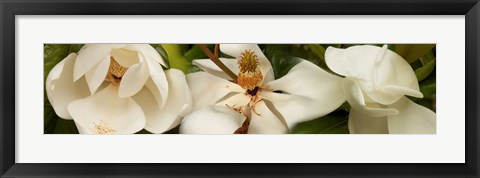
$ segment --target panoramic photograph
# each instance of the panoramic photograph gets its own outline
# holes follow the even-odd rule
[[[436,44],[232,44],[102,44],[90,43],[86,44],[44,44],[44,134],[199,134],[203,135],[222,134],[226,135],[233,134],[436,134]]]

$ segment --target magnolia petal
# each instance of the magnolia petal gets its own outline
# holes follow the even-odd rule
[[[48,75],[46,81],[46,90],[47,96],[54,110],[58,116],[64,119],[73,119],[67,109],[68,104],[78,99],[83,98],[89,95],[89,90],[86,83],[85,78],[81,78],[75,82],[72,79],[74,74],[72,73],[77,55],[75,53],[71,53],[64,59],[53,68]]]
[[[157,51],[157,50],[150,45],[148,44],[129,44],[124,48],[139,52],[140,53],[144,56],[145,56],[146,60],[152,60],[163,65],[163,66],[167,67],[166,63],[165,62],[161,56]]]
[[[119,87],[119,97],[129,97],[134,95],[142,89],[149,77],[148,69],[147,64],[146,64],[144,59],[140,59],[141,62],[133,65],[129,68],[128,69],[122,78]]]
[[[260,101],[252,108],[250,124],[248,129],[248,133],[251,134],[284,134],[288,132],[288,129],[282,122],[266,105],[264,101]]]
[[[351,109],[349,115],[348,126],[350,134],[388,134],[387,117],[372,117],[356,110],[357,109]]]
[[[283,77],[274,81],[267,83],[267,86],[274,91],[282,91],[282,93],[278,93],[266,91],[260,91],[259,93],[260,97],[270,101],[285,119],[289,127],[293,127],[297,123],[317,118],[325,115],[337,109],[346,99],[341,87],[342,78],[332,75],[310,62],[305,60],[303,60],[295,66]]]
[[[393,108],[384,108],[380,105],[376,103],[366,103],[366,99],[361,89],[354,80],[348,79],[350,78],[345,78],[342,83],[344,93],[348,102],[351,106],[353,108],[362,113],[371,117],[379,117],[398,114],[398,110],[397,110]]]
[[[143,88],[139,93],[134,96],[134,98],[144,111],[146,118],[146,124],[145,129],[153,133],[162,133],[171,129],[179,125],[183,117],[190,112],[192,103],[191,94],[184,75],[183,72],[176,69],[171,69],[165,71],[169,84],[169,95],[167,101],[163,107],[160,107],[155,100],[152,93],[146,88]]]
[[[221,106],[215,106],[211,105],[198,110],[191,113],[185,117],[180,126],[180,133],[185,134],[233,134],[237,129],[241,127],[246,118],[241,114],[237,112],[230,108]]]
[[[266,59],[266,58],[262,51],[257,44],[220,44],[220,51],[224,53],[233,57],[238,58],[242,55],[241,54],[247,50],[251,50],[250,51],[255,53],[259,59],[262,58]]]
[[[196,59],[198,60],[193,60],[193,64],[197,66],[204,71],[216,76],[222,78],[229,80],[233,80],[232,79],[212,61],[209,59]],[[239,67],[237,63],[239,61],[236,59],[219,58],[221,62],[227,66],[231,71],[237,75],[239,74]]]
[[[86,80],[91,94],[94,94],[100,85],[104,82],[109,69],[110,62],[110,58],[108,55],[107,57],[92,68],[87,72],[85,74],[85,78]]]
[[[135,64],[139,63],[139,56],[137,51],[130,50],[123,48],[119,48],[117,49],[112,49],[110,54],[114,59],[117,63],[126,68],[128,68]]]
[[[169,91],[169,85],[165,74],[160,64],[152,60],[147,60],[143,54],[139,54],[140,58],[145,59],[148,69],[150,75],[150,79],[147,80],[146,84],[145,84],[154,95],[156,98],[158,103],[162,106],[166,102]]]
[[[92,45],[85,46],[82,48],[78,54],[77,59],[74,66],[72,80],[77,81],[81,77],[88,71],[102,60],[103,60],[110,56],[111,49],[111,45],[107,44],[90,44]]]
[[[224,106],[233,108],[237,108],[247,106],[251,99],[251,96],[247,94],[241,93],[236,93],[227,98],[216,103],[216,105],[220,106]]]
[[[384,105],[388,105],[393,103],[399,99],[405,94],[416,97],[424,97],[419,90],[418,82],[414,72],[410,65],[400,56],[394,52],[387,49],[387,45],[380,47],[368,45],[363,45],[361,46],[355,46],[344,49],[339,49],[331,47],[328,48],[325,55],[328,67],[338,74],[343,75],[358,81],[358,84],[367,95],[374,101]]]
[[[111,134],[133,134],[143,129],[145,125],[145,117],[143,112],[139,105],[130,97],[124,98],[118,98],[118,87],[110,85],[96,94],[95,94],[85,98],[77,100],[68,105],[68,109],[77,125],[81,127],[80,131],[90,130],[94,133],[99,131],[97,127],[101,128]],[[85,135],[89,133],[81,133]]]
[[[401,95],[400,97],[393,101],[378,101],[379,103],[386,104],[390,104],[394,102],[404,95],[404,94],[420,98],[424,96],[422,94],[419,90],[419,85],[414,71],[407,61],[399,55],[392,51],[387,50],[382,60],[378,61],[376,65],[376,69],[375,86],[379,88],[382,92],[389,93],[393,93]],[[382,100],[379,97],[378,100]],[[375,100],[375,98],[371,98]]]
[[[192,112],[203,107],[217,103],[221,99],[230,93],[243,93],[246,91],[238,85],[222,78],[220,78],[205,72],[197,72],[193,73],[187,74],[187,81],[190,87],[193,99],[193,107]]]
[[[377,57],[379,54],[379,48],[375,46],[363,45],[365,46],[355,46],[344,49],[336,48],[332,47],[328,47],[325,53],[325,60],[328,67],[334,72],[343,76],[350,77],[357,79],[371,81],[373,80],[374,69]]]
[[[436,134],[436,114],[432,111],[422,106],[415,103],[406,97],[402,97],[402,98],[393,104],[388,107],[397,109],[400,113],[398,115],[388,116],[388,129],[391,134]]]

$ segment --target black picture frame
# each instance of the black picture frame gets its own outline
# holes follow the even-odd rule
[[[0,99],[2,107],[0,109],[0,170],[1,177],[21,177],[25,176],[46,177],[60,177],[75,176],[79,177],[108,176],[135,177],[211,177],[215,176],[238,177],[352,177],[356,176],[403,177],[479,177],[479,147],[478,96],[480,34],[480,5],[479,0],[228,0],[103,0],[36,0],[0,0],[1,13],[0,80],[1,88]],[[465,15],[466,53],[466,126],[465,163],[455,163],[435,164],[429,163],[419,164],[402,163],[382,164],[204,164],[42,164],[15,163],[15,35],[15,15]]]

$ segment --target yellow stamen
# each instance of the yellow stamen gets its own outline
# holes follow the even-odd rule
[[[100,124],[95,124],[94,122],[94,126],[93,131],[99,134],[111,134],[116,133],[116,130],[112,129],[104,124],[103,122],[98,123]]]
[[[109,70],[106,79],[111,82],[112,82],[113,85],[118,86],[121,80],[121,79],[126,72],[128,68],[126,68],[122,66],[112,57],[110,57],[110,61]]]
[[[238,73],[237,83],[243,88],[248,90],[252,90],[263,82],[263,76],[260,70],[258,65],[259,61],[256,54],[253,51],[249,50],[245,50],[241,55],[241,56],[237,63],[238,63],[240,70],[239,75]]]

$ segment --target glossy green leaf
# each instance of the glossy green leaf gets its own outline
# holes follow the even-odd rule
[[[341,111],[336,111],[320,118],[309,121],[303,122],[296,125],[289,133],[296,134],[349,134],[348,127],[348,112],[339,110]]]
[[[55,127],[54,134],[77,134],[79,133],[73,120],[58,119]]]
[[[432,71],[431,75],[427,77],[424,81],[420,82],[420,90],[424,96],[424,98],[430,98],[435,97],[436,91],[436,76],[435,71],[436,70]]]
[[[270,61],[272,65],[274,72],[275,78],[280,78],[289,72],[290,69],[297,64],[298,64],[299,60],[298,60],[292,56],[289,46],[290,45],[281,45],[277,44],[273,45],[267,44],[269,45],[264,45],[260,46],[263,47],[263,52],[265,55]]]
[[[185,73],[189,73],[190,69],[193,65],[187,60],[183,54],[183,46],[175,44],[163,44],[161,45],[166,52],[168,56],[171,68],[175,68],[181,70]]]
[[[395,44],[395,49],[394,51],[401,56],[408,62],[411,63],[417,60],[425,55],[435,47],[435,44]]]
[[[434,68],[436,64],[436,60],[434,59],[430,61],[423,66],[415,70],[415,74],[417,78],[418,81],[421,81],[425,79],[432,73]]]

